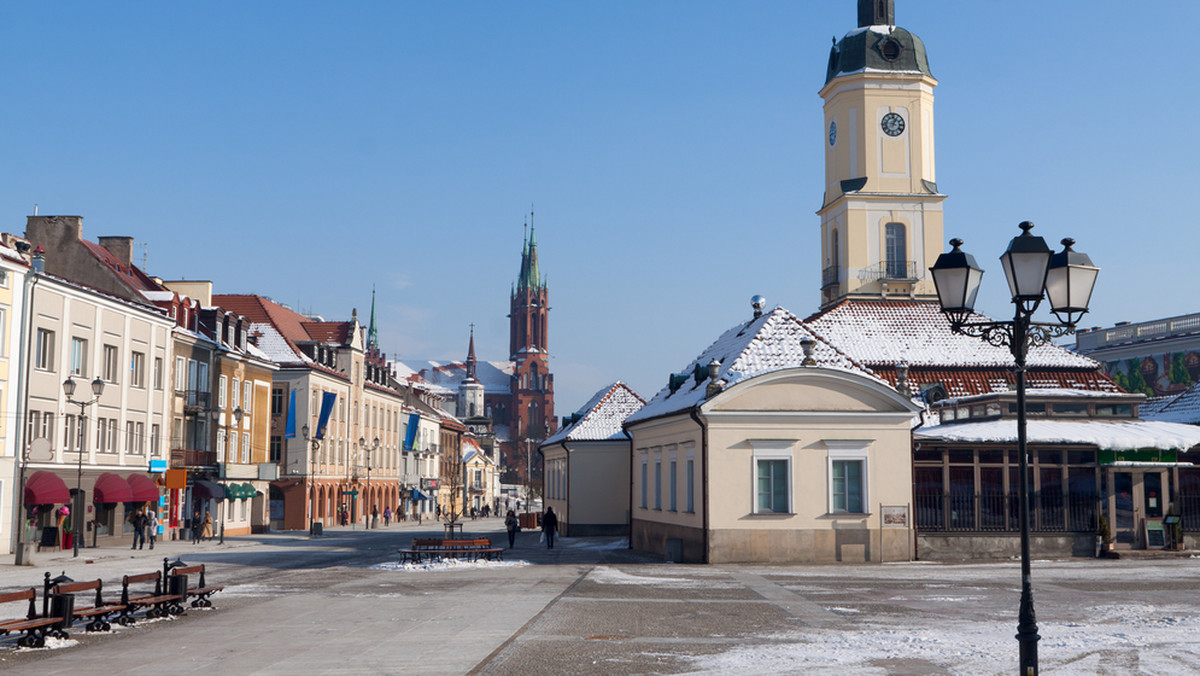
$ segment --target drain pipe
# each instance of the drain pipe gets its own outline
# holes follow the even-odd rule
[[[709,495],[707,478],[708,460],[707,426],[699,414],[699,407],[693,407],[688,413],[700,428],[701,444],[701,478],[702,532],[702,551],[704,564],[709,562]]]

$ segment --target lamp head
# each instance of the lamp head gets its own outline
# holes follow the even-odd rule
[[[1065,249],[1051,257],[1046,279],[1046,294],[1051,306],[1051,310],[1062,324],[1073,328],[1089,309],[1090,300],[1099,271],[1087,254],[1075,251],[1071,248],[1075,241],[1068,237],[1061,241]]]
[[[955,238],[950,240],[952,251],[939,255],[934,265],[929,269],[932,275],[942,312],[946,314],[953,324],[962,324],[973,312],[983,273],[972,255],[961,250],[963,240]]]
[[[94,396],[98,398],[102,395],[105,386],[105,382],[99,377],[97,377],[92,381],[91,386]]]
[[[1032,235],[1030,231],[1035,225],[1029,221],[1025,221],[1019,224],[1022,234],[1012,239],[1005,253],[1000,257],[1012,297],[1012,302],[1019,305],[1027,312],[1032,313],[1040,302],[1044,293],[1048,268],[1053,253],[1042,237]]]
[[[76,388],[76,384],[72,377],[68,377],[68,379],[64,381],[62,385],[64,393],[68,399],[72,398],[75,392]]]

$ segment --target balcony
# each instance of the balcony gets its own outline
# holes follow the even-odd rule
[[[901,281],[914,282],[920,279],[917,261],[888,260],[882,261],[876,265],[864,270],[863,277],[868,280],[887,281]]]
[[[208,468],[213,467],[217,464],[215,451],[206,451],[190,449],[172,448],[170,454],[170,468],[198,468],[203,467]]]
[[[193,413],[211,410],[211,393],[197,390],[177,390],[176,395],[184,397],[184,412]]]
[[[835,265],[824,268],[822,275],[822,289],[831,286],[837,285],[840,280],[840,267]]]

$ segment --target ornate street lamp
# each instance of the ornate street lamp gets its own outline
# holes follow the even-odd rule
[[[1020,673],[1024,676],[1035,676],[1038,672],[1037,648],[1038,636],[1031,587],[1029,528],[1029,462],[1026,435],[1026,359],[1029,348],[1046,344],[1053,338],[1073,333],[1078,322],[1086,312],[1099,270],[1086,255],[1072,250],[1074,239],[1063,239],[1063,252],[1054,255],[1042,238],[1030,234],[1034,223],[1026,221],[1019,225],[1023,233],[1012,240],[1001,258],[1015,308],[1014,320],[1008,321],[970,321],[983,272],[970,254],[961,251],[962,239],[951,239],[952,251],[940,255],[931,270],[942,309],[955,333],[979,337],[995,346],[1008,346],[1013,357],[1017,392],[1017,437],[1019,461],[1019,514],[1022,584],[1018,623]],[[1045,296],[1058,323],[1034,323],[1031,317]]]
[[[75,503],[72,515],[75,527],[75,534],[73,538],[73,556],[78,558],[82,534],[82,525],[83,521],[82,508],[83,503],[81,486],[82,480],[82,462],[85,451],[81,443],[77,453],[77,487]],[[81,410],[79,422],[80,430],[83,430],[86,423],[86,408],[99,400],[106,384],[99,376],[92,381],[91,386],[94,395],[91,400],[81,401],[73,399],[76,388],[76,384],[72,377],[63,382],[63,390],[66,397],[67,403],[79,405]],[[80,438],[85,438],[82,434]]]
[[[369,447],[365,438],[360,436],[359,443],[359,447],[363,449],[366,456],[366,468],[367,472],[366,479],[365,495],[363,503],[363,511],[366,518],[366,528],[370,529],[372,527],[371,500],[369,488],[370,484],[370,475],[372,467],[371,460],[371,453],[379,448],[381,441],[375,437]]]

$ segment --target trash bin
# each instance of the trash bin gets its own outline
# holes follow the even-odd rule
[[[64,631],[71,626],[74,604],[74,594],[56,594],[51,595],[49,612],[52,617],[60,617],[64,619],[59,624],[55,625],[56,628]]]
[[[323,523],[318,521],[313,521],[310,527],[310,535],[316,536],[323,535]]]

